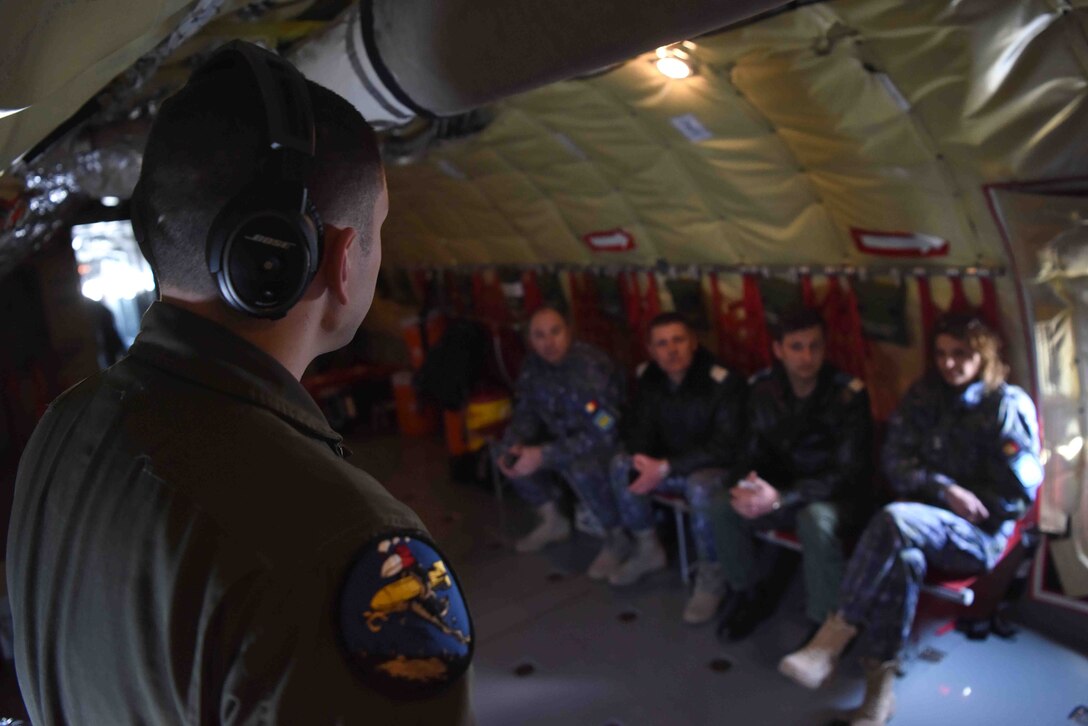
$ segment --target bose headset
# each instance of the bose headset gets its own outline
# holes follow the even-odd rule
[[[254,317],[281,319],[303,294],[316,273],[323,249],[323,225],[305,187],[305,178],[314,156],[315,130],[307,83],[301,73],[278,55],[237,39],[225,45],[191,75],[187,85],[198,83],[216,73],[242,71],[254,82],[263,107],[267,142],[256,165],[252,180],[215,215],[207,237],[206,256],[207,268],[216,281],[221,298],[234,309]],[[138,209],[133,220],[138,239],[145,235],[146,220],[138,219]]]

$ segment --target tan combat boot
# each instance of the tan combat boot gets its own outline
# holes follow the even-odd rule
[[[850,726],[884,726],[894,713],[895,706],[894,681],[898,671],[898,660],[893,660],[882,662],[870,659],[863,659],[866,678],[866,687],[864,699],[861,706],[849,714]]]
[[[780,662],[778,668],[779,672],[805,687],[811,689],[817,689],[827,682],[833,674],[842,652],[857,633],[857,628],[847,623],[838,612],[827,618],[814,637],[801,649],[784,657]]]
[[[633,553],[608,577],[609,583],[615,586],[625,586],[633,584],[646,575],[664,568],[667,563],[666,553],[657,537],[655,530],[651,529],[641,532],[635,532],[635,545]]]
[[[724,575],[720,564],[716,562],[707,562],[699,561],[697,565],[695,584],[692,594],[687,602],[682,616],[683,622],[692,625],[698,625],[707,622],[713,618],[722,602],[726,587]]]
[[[555,502],[549,502],[536,509],[542,521],[535,529],[515,543],[516,552],[523,553],[537,552],[549,544],[567,540],[571,534],[571,524],[560,512]]]
[[[631,540],[621,528],[614,528],[607,533],[602,548],[587,570],[587,576],[594,580],[605,580],[612,576],[631,552],[632,546]]]

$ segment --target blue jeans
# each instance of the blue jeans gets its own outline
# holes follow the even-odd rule
[[[669,476],[655,489],[655,493],[684,495],[691,509],[691,525],[698,561],[717,562],[713,531],[708,514],[709,506],[716,493],[722,490],[725,469],[701,469],[686,475]],[[650,496],[631,493],[628,489],[629,474],[632,469],[632,456],[620,453],[613,457],[611,467],[611,484],[623,526],[633,531],[643,531],[653,528],[654,524]]]

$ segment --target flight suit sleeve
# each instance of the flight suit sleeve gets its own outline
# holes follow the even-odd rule
[[[551,469],[562,469],[577,459],[601,450],[614,451],[618,444],[620,421],[620,406],[622,399],[622,378],[610,362],[590,364],[584,371],[584,381],[579,398],[568,403],[578,408],[573,413],[572,420],[576,422],[572,429],[561,433],[541,447],[542,465]]]
[[[457,579],[433,545],[415,532],[390,533],[367,544],[346,572],[325,571],[278,574],[255,594],[256,604],[247,623],[248,633],[223,685],[218,718],[208,722],[246,724],[329,724],[382,723],[417,726],[470,726],[475,723],[470,700],[473,628]]]
[[[982,443],[986,450],[986,485],[977,488],[984,493],[977,495],[991,514],[986,524],[994,528],[1009,519],[1018,519],[1025,514],[1033,502],[1044,477],[1044,472],[1039,456],[1040,447],[1036,409],[1029,396],[1019,389],[1010,387],[999,405],[994,430],[984,433],[990,440]]]
[[[537,441],[542,433],[543,423],[535,410],[533,391],[534,382],[530,370],[527,365],[520,374],[515,387],[515,399],[511,419],[504,433],[501,446],[505,449],[516,444],[523,444]]]
[[[824,472],[797,479],[793,488],[781,495],[781,505],[786,506],[833,500],[858,501],[865,496],[860,489],[869,481],[870,473],[872,424],[868,394],[857,378],[837,393],[836,405],[844,406],[842,422],[830,467]]]
[[[716,387],[715,406],[713,416],[713,431],[705,446],[696,448],[682,455],[670,458],[669,465],[670,474],[687,475],[697,470],[714,467],[730,469],[735,467],[743,441],[743,429],[746,385],[740,376],[730,374]]]
[[[957,482],[949,476],[924,464],[920,455],[926,433],[923,413],[930,407],[936,404],[928,399],[921,384],[915,384],[908,392],[901,404],[889,419],[887,433],[881,456],[882,467],[893,494],[897,497],[915,499],[946,507],[945,490]]]

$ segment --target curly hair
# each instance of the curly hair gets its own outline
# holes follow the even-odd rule
[[[968,313],[946,313],[937,320],[932,332],[929,349],[934,349],[936,340],[939,335],[947,335],[968,345],[970,349],[980,355],[981,361],[979,376],[987,392],[995,390],[1006,381],[1009,369],[1001,357],[1002,341],[999,335],[977,315]],[[931,360],[930,365],[935,368],[935,361]]]

